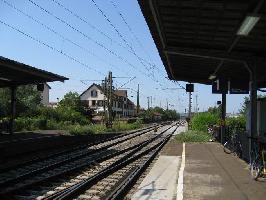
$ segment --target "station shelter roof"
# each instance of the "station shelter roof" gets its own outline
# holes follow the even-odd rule
[[[6,87],[22,85],[43,83],[57,81],[62,81],[68,80],[68,78],[49,72],[39,69],[30,66],[4,57],[0,56],[0,87]]]
[[[138,0],[143,14],[145,18],[164,65],[170,79],[197,83],[212,84],[211,75],[230,80],[237,85],[249,84],[250,74],[246,67],[246,62],[256,71],[258,87],[266,87],[266,3],[262,0],[218,0],[214,1],[208,0]],[[243,33],[247,30],[250,29],[250,33]]]

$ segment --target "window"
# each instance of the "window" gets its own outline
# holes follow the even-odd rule
[[[103,106],[103,101],[100,100],[97,102],[98,106]]]
[[[96,104],[96,100],[92,100],[92,106],[95,106]]]
[[[97,97],[97,91],[96,90],[92,90],[91,93],[91,97]]]

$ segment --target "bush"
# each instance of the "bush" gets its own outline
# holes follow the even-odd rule
[[[47,120],[43,118],[39,117],[40,118],[21,117],[18,117],[15,121],[15,129],[16,131],[29,130],[27,131],[32,130],[43,129],[47,129]]]
[[[233,134],[237,133],[236,134],[245,132],[246,128],[246,120],[245,116],[242,115],[238,117],[231,117],[226,119],[226,124],[228,127],[229,135]]]
[[[94,133],[90,126],[86,125],[88,126],[75,125],[71,125],[73,126],[69,126],[68,129],[69,133],[72,135],[83,135],[92,134]]]
[[[199,113],[192,118],[190,123],[191,127],[192,130],[199,131],[207,132],[207,129],[208,125],[214,125],[218,123],[219,119],[218,115],[207,112],[203,112],[205,113]]]
[[[208,133],[200,131],[186,131],[188,132],[183,132],[177,135],[176,136],[175,138],[177,142],[182,143],[189,143],[200,142],[200,143],[204,142],[208,142],[211,138],[211,137]]]

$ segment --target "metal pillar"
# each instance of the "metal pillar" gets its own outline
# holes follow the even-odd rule
[[[188,112],[188,117],[190,120],[191,116],[191,102],[192,104],[191,99],[191,92],[189,92],[189,99]]]
[[[252,140],[257,137],[257,90],[256,67],[256,60],[252,59],[254,60],[249,60],[244,63],[246,68],[249,72],[250,76],[250,86],[249,84],[250,96],[249,113],[249,121],[248,119],[249,131],[248,133],[249,137],[249,159],[251,159],[251,154],[250,154],[253,148],[253,144]]]
[[[225,121],[226,117],[226,93],[223,92],[222,95],[221,116],[222,123],[221,126],[221,135],[220,139],[222,144],[224,144],[225,140],[224,142],[226,131]]]
[[[10,130],[9,128],[10,134],[12,134],[14,133],[14,124],[15,120],[16,108],[16,88],[17,90],[16,86],[12,86],[11,88],[10,86],[11,94],[11,110],[10,125]]]
[[[250,153],[253,147],[252,139],[256,137],[257,137],[257,91],[256,76],[254,72],[251,80],[250,83],[250,109],[249,116],[250,118],[249,123],[250,130],[249,134],[250,138],[249,143],[249,151]]]
[[[147,97],[148,106],[148,110],[150,108],[150,104],[149,97]]]
[[[113,89],[112,82],[113,84],[112,79],[112,72],[109,72],[108,80],[109,84],[108,87],[109,85],[109,91],[108,89],[109,94],[109,98],[108,113],[108,127],[110,127],[111,129],[112,125],[113,111],[112,109],[113,105]]]

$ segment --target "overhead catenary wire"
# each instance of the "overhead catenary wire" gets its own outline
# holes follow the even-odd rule
[[[16,31],[25,36],[42,45],[56,52],[61,54],[71,60],[77,63],[78,63],[83,66],[101,75],[105,75],[103,73],[99,71],[85,63],[72,56],[68,54],[63,52],[57,48],[50,45],[42,41],[19,29],[9,24],[8,24],[0,19],[0,23],[5,26],[10,28],[11,29]]]
[[[46,9],[41,6],[32,0],[27,0],[31,3],[37,7],[44,12],[48,14],[56,19],[70,28],[80,34],[87,39],[94,42],[97,45],[101,47],[107,51],[111,54],[113,55],[127,64],[135,70],[137,70],[140,74],[145,75],[150,78],[154,81],[156,82],[152,77],[148,74],[147,74],[133,65],[126,59],[119,55],[113,51],[106,47],[101,43],[100,42],[93,39],[83,32],[76,28],[66,21],[55,15],[53,13]],[[157,82],[158,83],[158,80]],[[160,86],[160,83],[159,84]]]
[[[115,9],[118,14],[121,18],[124,23],[125,24],[129,31],[132,35],[133,36],[137,43],[141,48],[144,53],[148,56],[150,60],[152,60],[149,54],[144,47],[137,36],[136,35],[131,27],[122,13],[118,8],[118,7],[113,0],[110,0],[110,2]],[[154,64],[156,63],[149,63],[149,65],[150,65],[154,68],[156,67],[159,71],[159,68]]]
[[[127,51],[134,54],[131,49],[129,49],[124,46],[120,43],[112,38],[102,31],[90,23],[85,19],[73,11],[68,8],[58,1],[56,0],[50,0],[52,1],[62,8],[63,9],[69,13],[74,16],[81,21],[85,23],[90,27],[106,37],[112,42],[123,48],[127,49]],[[144,61],[145,62],[153,67],[153,64],[150,63],[144,59],[139,56],[138,56],[140,60]],[[159,69],[158,70],[159,72]]]
[[[89,69],[94,71],[99,74],[103,75],[105,74],[95,69],[97,68],[93,67],[92,67],[86,63],[81,61],[74,57],[64,52],[59,48],[49,45],[49,44],[42,41],[38,39],[33,37],[30,35],[26,33],[22,34],[33,40],[36,42],[37,42],[63,55],[69,59]],[[42,23],[42,26],[47,28],[48,31],[49,29],[49,27],[51,32],[53,32],[53,30],[55,34],[58,33],[61,37],[63,39],[71,43],[76,46],[78,45],[78,44],[69,39],[65,37],[61,34],[50,28],[50,27],[32,17],[33,16],[28,15],[29,18],[32,18],[32,20],[38,23],[39,21],[40,25]],[[21,33],[21,35],[23,31],[20,30],[11,25],[7,26],[9,25],[7,23],[2,21],[1,23],[16,31]],[[4,0],[2,0],[0,1],[9,3],[8,2]],[[82,46],[78,47],[80,48],[81,47],[82,49]],[[26,13],[24,12],[24,14],[28,14]],[[87,51],[89,51],[88,48]],[[135,70],[135,67],[134,68]]]
[[[111,41],[111,42],[116,44],[124,48],[127,48],[124,46],[123,45],[112,38],[106,33],[95,26],[89,22],[88,21],[88,20],[83,17],[82,17],[70,9],[63,5],[63,4],[56,0],[50,0],[52,1],[66,11],[78,19],[86,24],[91,28],[95,30],[99,33],[104,36]]]
[[[32,20],[38,24],[42,26],[46,29],[59,37],[63,40],[66,41],[82,50],[87,53],[101,61],[109,66],[113,68],[118,68],[115,66],[111,63],[107,61],[100,56],[97,55],[88,49],[70,39],[61,34],[49,26],[45,24],[39,20],[30,15],[18,8],[13,4],[10,3],[5,0],[0,0],[8,6],[20,13]],[[123,68],[119,69],[119,70],[123,72],[127,75],[129,75],[127,71],[126,72]]]
[[[149,70],[149,68],[144,64],[142,60],[136,53],[133,47],[129,44],[125,38],[120,32],[117,27],[113,24],[111,20],[105,13],[98,5],[95,1],[96,0],[90,0],[101,14],[110,25],[115,31],[125,44],[125,45],[129,47],[129,50],[130,48],[133,54],[140,62],[146,69],[148,72]],[[152,77],[152,74],[151,75]]]

